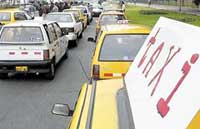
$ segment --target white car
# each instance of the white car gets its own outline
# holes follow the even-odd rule
[[[2,79],[7,78],[9,73],[13,74],[20,73],[25,74],[29,73],[33,73],[37,75],[40,74],[44,74],[50,80],[54,79],[55,73],[55,67],[58,62],[63,58],[68,58],[68,36],[64,35],[59,26],[56,22],[42,21],[21,21],[23,22],[18,22],[10,24],[3,26],[0,32],[0,78]]]
[[[73,43],[74,46],[76,46],[78,37],[79,38],[82,38],[83,31],[83,27],[84,28],[80,19],[79,20],[79,16],[74,13],[70,12],[55,12],[47,14],[44,18],[44,20],[56,21],[62,29],[63,31],[68,32],[68,35],[69,41],[73,41],[69,43]]]
[[[87,17],[88,24],[89,26],[90,22],[92,22],[93,19],[92,14],[87,6],[83,6],[82,5],[78,6],[74,6],[70,7],[73,9],[74,8],[82,9],[81,10]]]

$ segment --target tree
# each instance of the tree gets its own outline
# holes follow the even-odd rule
[[[200,0],[194,0],[193,3],[194,1],[195,5],[199,6],[200,4]]]

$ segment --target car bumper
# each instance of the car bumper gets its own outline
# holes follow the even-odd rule
[[[0,73],[47,73],[49,72],[49,68],[50,64],[51,61],[0,61]],[[16,67],[27,67],[27,70],[21,71],[17,70]]]
[[[101,13],[102,12],[93,12],[93,16],[98,17]]]
[[[77,39],[77,35],[74,33],[69,33],[68,36],[69,41],[76,40]]]

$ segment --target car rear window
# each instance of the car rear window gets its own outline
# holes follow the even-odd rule
[[[4,27],[2,31],[0,37],[0,43],[4,43],[8,42],[15,43],[31,43],[29,42],[34,43],[38,43],[42,41],[44,41],[41,29],[39,28],[41,27]]]
[[[54,21],[61,22],[73,22],[72,16],[69,14],[50,14],[46,15],[47,16],[43,18],[46,20]]]
[[[133,61],[139,50],[143,44],[147,36],[147,34],[137,34],[133,35],[129,34],[130,35],[107,35],[104,39],[100,52],[99,59],[101,61]]]
[[[111,24],[115,24],[120,20],[126,20],[126,19],[124,15],[103,15],[100,20],[100,24],[103,25]]]
[[[81,9],[81,12],[86,13],[87,13],[87,9],[84,7],[76,6],[78,7],[74,7],[74,8]]]
[[[11,13],[7,12],[0,12],[0,21],[10,21],[11,17]]]
[[[67,12],[74,13],[75,14],[79,16],[80,16],[78,11],[74,10],[67,10],[69,11],[64,11]]]

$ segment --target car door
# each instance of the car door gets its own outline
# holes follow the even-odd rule
[[[47,25],[47,30],[49,34],[49,36],[51,39],[50,46],[55,53],[55,63],[58,63],[61,57],[60,51],[60,47],[59,43],[57,39],[57,36],[52,23]]]
[[[53,23],[53,26],[55,30],[56,34],[56,35],[58,39],[57,38],[58,42],[60,51],[61,58],[65,53],[66,49],[66,43],[67,45],[66,40],[62,34],[62,33],[61,29],[57,23]]]
[[[78,36],[80,35],[83,29],[82,24],[80,20],[78,15],[74,14],[75,24],[76,34],[77,32]]]

